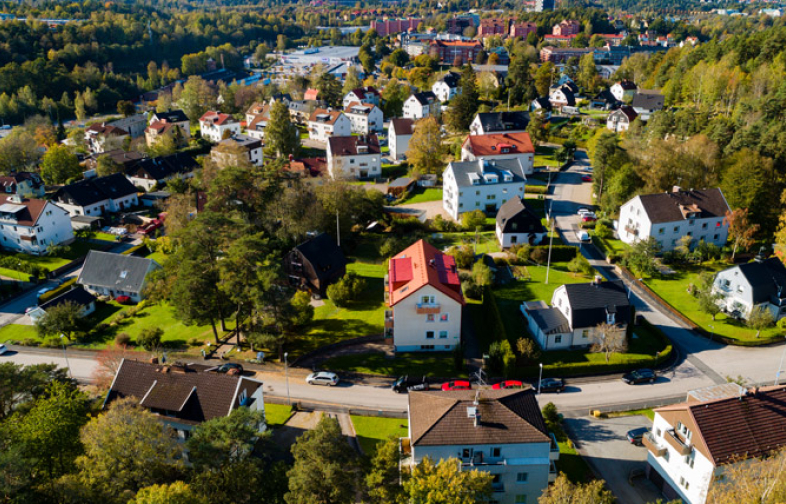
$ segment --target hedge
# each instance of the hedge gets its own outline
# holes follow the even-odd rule
[[[134,246],[122,252],[123,255],[131,255],[146,247],[143,243],[138,245]]]
[[[487,316],[486,322],[490,325],[487,329],[491,331],[491,333],[497,336],[493,341],[504,341],[508,339],[507,333],[503,322],[495,296],[491,288],[487,287],[484,289],[483,300],[483,308],[486,312]]]
[[[566,262],[575,258],[578,253],[578,248],[573,246],[565,245],[553,245],[551,248],[551,262]],[[531,248],[531,250],[538,249],[545,249],[548,254],[549,245],[539,245]]]
[[[548,186],[542,185],[529,185],[525,186],[525,193],[540,194],[546,194],[548,191]]]
[[[66,281],[61,285],[56,288],[41,295],[38,300],[39,304],[42,304],[62,294],[67,291],[71,290],[71,288],[76,282],[78,278],[74,277]]]

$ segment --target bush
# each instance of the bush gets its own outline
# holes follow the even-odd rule
[[[117,346],[126,347],[131,345],[131,337],[128,333],[122,332],[115,337],[115,343]]]
[[[534,247],[531,252],[530,259],[539,265],[543,264],[548,258],[548,250],[542,247]]]
[[[598,222],[595,227],[595,235],[599,238],[604,240],[609,239],[613,237],[613,233],[611,229],[603,222]]]
[[[486,215],[480,210],[473,210],[473,211],[462,214],[462,224],[465,229],[469,231],[474,231],[479,228],[482,229],[485,224],[486,219]]]
[[[188,341],[188,345],[193,347],[197,347],[202,346],[203,342],[200,339],[196,338],[190,338]]]
[[[119,324],[127,318],[128,318],[128,314],[124,311],[122,311],[118,313],[109,321],[110,326],[114,326]]]
[[[588,260],[582,255],[578,255],[568,263],[567,267],[570,272],[575,273],[581,273],[587,275],[591,275],[594,271]]]
[[[357,299],[366,286],[365,280],[352,272],[348,272],[341,280],[327,287],[327,294],[330,300],[337,306],[342,307],[346,306],[349,302]]]
[[[494,262],[496,266],[500,267],[504,267],[509,266],[509,262],[507,258],[506,257],[502,257],[496,256],[498,257],[493,257]]]
[[[50,337],[43,340],[40,345],[41,347],[50,348],[55,348],[60,347],[62,343],[61,344],[60,338],[56,337]]]
[[[558,441],[563,441],[567,438],[562,427],[562,420],[557,408],[551,401],[542,408],[542,415],[545,423],[548,430],[554,434]]]
[[[28,346],[35,347],[39,346],[41,342],[39,340],[32,338],[26,338],[20,343],[24,346]]]
[[[528,243],[520,246],[516,251],[516,256],[520,264],[525,264],[528,262],[531,255],[531,247]]]
[[[500,373],[507,378],[513,370],[515,365],[516,357],[508,340],[494,341],[489,348],[489,367],[493,372]]]
[[[137,344],[146,350],[150,351],[160,346],[161,344],[161,339],[164,333],[163,329],[150,327],[143,329],[137,339]]]
[[[42,304],[66,292],[71,290],[72,286],[77,282],[77,278],[71,278],[56,288],[43,294],[39,298],[39,304]]]
[[[548,191],[548,187],[544,185],[527,185],[525,188],[525,193],[540,194],[546,194]]]
[[[458,247],[452,247],[448,253],[453,256],[456,262],[457,267],[461,269],[470,269],[474,262],[474,253],[470,247],[466,246],[462,246]]]
[[[578,252],[578,248],[576,247],[564,245],[552,245],[551,258],[552,262],[567,262],[575,258]],[[532,253],[531,257],[533,261],[538,262],[534,256],[536,250],[543,250],[543,253],[537,252],[543,258],[541,262],[545,262],[548,256],[549,245],[541,245],[532,247]]]
[[[464,294],[467,298],[478,300],[482,299],[483,292],[482,288],[476,284],[473,278],[470,275],[466,280],[462,280],[461,284],[462,290]]]

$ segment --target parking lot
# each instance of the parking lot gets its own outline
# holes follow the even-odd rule
[[[644,416],[627,416],[607,419],[588,417],[565,419],[570,437],[576,441],[577,449],[598,475],[607,482],[608,487],[615,495],[621,504],[637,504],[654,503],[662,496],[652,483],[644,477],[633,478],[633,485],[629,481],[629,477],[634,470],[641,474],[646,466],[647,448],[629,443],[626,437],[628,431],[641,427],[650,427],[652,422]]]

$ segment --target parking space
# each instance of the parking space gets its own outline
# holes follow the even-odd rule
[[[651,421],[643,416],[629,416],[607,419],[599,419],[588,417],[565,419],[570,437],[576,441],[579,452],[601,478],[605,480],[609,488],[615,495],[621,504],[643,504],[655,502],[662,497],[660,493],[650,481],[643,477],[630,478],[632,474],[642,474],[646,466],[647,448],[629,443],[626,436],[627,432],[633,429],[651,426]]]

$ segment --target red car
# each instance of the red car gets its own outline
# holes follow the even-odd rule
[[[592,222],[597,221],[597,217],[594,215],[590,214],[586,214],[582,217],[582,221],[585,222]]]
[[[125,295],[120,295],[122,296],[119,296],[115,299],[117,303],[124,304],[130,302],[130,297]]]
[[[520,381],[516,380],[508,380],[492,385],[492,389],[496,390],[505,389],[519,389],[524,388],[524,384]]]
[[[448,382],[442,384],[441,390],[445,391],[454,390],[471,390],[471,385],[469,381],[463,380],[456,380]]]
[[[581,180],[585,182],[590,182],[592,181],[592,177],[593,176],[589,175],[584,174],[586,175],[582,175]]]

